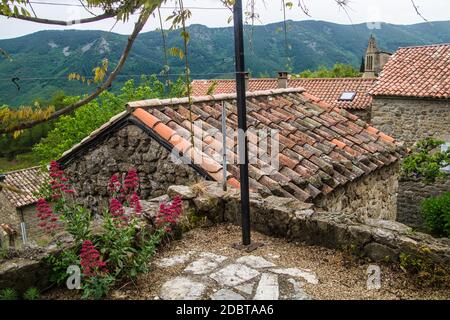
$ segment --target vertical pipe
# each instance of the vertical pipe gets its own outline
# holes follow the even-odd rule
[[[233,9],[234,28],[235,50],[236,85],[238,117],[238,128],[239,152],[240,174],[241,200],[242,222],[242,235],[243,245],[250,245],[251,241],[250,226],[249,192],[248,158],[248,152],[246,132],[247,128],[246,118],[245,73],[244,47],[243,30],[243,15],[242,0],[236,0]]]
[[[225,103],[226,102],[222,101],[222,139],[223,147],[222,145],[223,165],[223,190],[227,192],[227,146],[226,141],[227,137],[226,120],[226,116],[227,116]]]

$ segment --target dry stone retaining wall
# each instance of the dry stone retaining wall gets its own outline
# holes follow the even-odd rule
[[[312,204],[303,203],[295,199],[272,196],[264,199],[256,194],[251,194],[251,221],[253,229],[270,236],[283,237],[289,239],[336,249],[352,248],[353,253],[370,258],[375,261],[385,261],[398,262],[402,253],[412,257],[423,257],[424,252],[427,252],[427,259],[433,263],[448,267],[450,263],[450,239],[437,239],[426,234],[415,232],[409,227],[398,222],[364,217],[359,217],[341,213],[329,212],[319,212],[312,209]],[[195,196],[191,188],[183,186],[171,186],[168,191],[169,196],[181,195],[189,212],[207,216],[212,222],[230,222],[236,224],[241,224],[240,194],[235,190],[224,192],[216,183],[208,183],[207,188],[200,194]]]

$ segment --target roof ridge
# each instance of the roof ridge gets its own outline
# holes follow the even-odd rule
[[[397,48],[399,49],[409,49],[420,48],[433,47],[446,46],[450,46],[450,43],[443,43],[441,44],[436,44],[422,45],[408,46],[402,47]]]
[[[35,166],[27,168],[20,169],[7,172],[2,173],[3,175],[7,175],[15,173],[17,173],[30,170],[40,168],[42,167],[38,165],[39,166]]]
[[[178,98],[160,99],[152,99],[136,101],[130,102],[126,105],[128,109],[152,107],[160,107],[164,106],[184,104],[204,102],[212,101],[216,101],[231,100],[236,99],[237,95],[236,93],[226,93],[222,94],[218,94],[202,96],[192,96],[189,101],[189,97]],[[301,88],[281,88],[275,89],[246,92],[246,97],[268,96],[272,95],[290,93],[300,93],[305,91],[305,89],[300,87]]]

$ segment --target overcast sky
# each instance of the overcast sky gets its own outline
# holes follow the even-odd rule
[[[410,0],[350,0],[348,15],[335,4],[334,0],[303,0],[309,9],[311,17],[307,17],[297,8],[287,11],[287,19],[298,20],[314,19],[346,24],[374,21],[379,21],[397,24],[410,24],[424,22],[415,12]],[[97,29],[109,31],[114,24],[114,19],[78,26],[64,27],[56,27],[0,17],[0,39],[12,38],[47,29]],[[218,0],[184,0],[185,7],[191,7],[193,16],[189,23],[203,24],[212,27],[229,26],[228,19],[232,13],[228,10],[223,9]],[[75,6],[63,6],[38,4],[44,2],[49,2],[61,4],[79,4],[78,0],[32,0],[33,6],[38,16],[56,19],[77,19],[89,16],[83,8]],[[415,0],[423,16],[430,21],[450,20],[450,0]],[[281,0],[257,0],[258,6],[257,11],[260,16],[258,24],[264,24],[281,21],[283,16],[281,8]],[[127,34],[132,30],[134,17],[127,23],[119,23],[114,27],[113,32]],[[152,18],[143,31],[154,30],[158,25],[157,18]],[[173,0],[162,9],[163,16],[167,16],[174,10],[166,7],[173,5]],[[217,10],[196,8],[194,7],[222,8]],[[296,4],[298,0],[291,0]],[[244,5],[248,0],[243,0]]]

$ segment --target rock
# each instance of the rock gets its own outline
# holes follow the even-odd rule
[[[214,261],[205,258],[201,258],[201,259],[194,261],[187,266],[184,270],[184,272],[191,273],[197,275],[207,274],[213,271],[218,267],[218,263]]]
[[[210,275],[210,277],[218,283],[223,286],[228,286],[232,287],[241,284],[250,280],[254,278],[259,275],[259,272],[246,266],[242,264],[232,264]]]
[[[259,256],[254,256],[250,255],[252,256],[244,256],[237,259],[236,262],[244,264],[250,267],[258,269],[259,268],[264,268],[275,267],[275,263],[270,262],[263,258]]]
[[[164,258],[160,260],[155,262],[155,263],[158,267],[165,268],[171,267],[180,264],[182,264],[188,261],[190,257],[190,254],[182,254],[184,255],[179,255],[167,258]]]
[[[229,258],[224,256],[218,255],[212,253],[206,252],[202,252],[201,254],[200,252],[200,257],[203,258],[220,263],[224,261]]]
[[[297,281],[291,278],[287,280],[293,285],[293,293],[291,297],[292,300],[312,300],[312,299],[301,287],[300,283]]]
[[[210,296],[211,300],[244,300],[244,297],[237,293],[231,290],[227,289],[221,289]]]
[[[187,186],[170,186],[167,191],[167,193],[172,200],[175,196],[180,196],[182,200],[190,200],[196,197],[196,194],[193,189]]]
[[[210,211],[216,208],[217,208],[219,200],[217,197],[203,196],[199,196],[193,199],[195,205],[199,211],[206,212]]]
[[[253,283],[249,283],[247,284],[240,285],[233,287],[236,289],[246,294],[251,295],[253,292],[254,285]]]
[[[278,300],[279,296],[279,290],[278,275],[273,274],[269,273],[263,273],[259,282],[254,298],[254,300]]]
[[[196,282],[186,277],[177,277],[163,284],[160,295],[161,299],[166,300],[197,300],[201,299],[206,287],[203,283]]]
[[[200,253],[200,259],[197,260],[188,265],[184,271],[190,273],[198,275],[210,273],[216,269],[219,265],[221,263],[227,259],[227,257],[218,255],[212,253],[206,252]]]
[[[394,250],[384,245],[377,243],[370,243],[364,247],[364,251],[367,256],[374,261],[388,261],[393,262],[398,260],[398,256]]]
[[[308,282],[309,283],[314,284],[318,284],[319,282],[314,272],[307,270],[303,270],[295,268],[280,268],[276,269],[270,269],[270,271],[279,274],[287,275],[293,277],[302,278]]]

